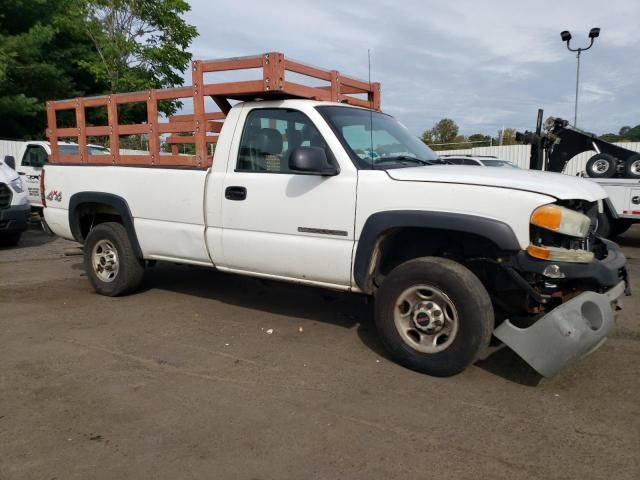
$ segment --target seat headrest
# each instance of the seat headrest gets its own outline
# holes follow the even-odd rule
[[[282,153],[283,147],[283,138],[281,133],[277,129],[267,128],[261,128],[256,137],[255,147],[258,151],[260,153],[264,155],[278,155]]]

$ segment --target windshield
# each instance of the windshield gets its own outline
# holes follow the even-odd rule
[[[403,125],[390,116],[379,112],[356,108],[335,106],[316,107],[321,112],[351,156],[363,168],[388,168],[405,166],[428,165],[434,163],[441,163],[434,152],[406,129]]]
[[[481,161],[485,166],[490,167],[501,167],[520,168],[515,165],[507,161],[499,160],[481,160]]]

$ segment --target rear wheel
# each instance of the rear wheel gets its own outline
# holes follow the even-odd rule
[[[84,251],[84,266],[87,275],[97,293],[107,296],[118,296],[133,292],[140,284],[144,274],[144,262],[135,256],[130,240],[124,227],[120,223],[106,222],[99,225],[92,229],[85,242]]]
[[[411,369],[436,376],[449,376],[459,373],[475,361],[488,346],[494,324],[493,308],[488,293],[478,278],[467,268],[451,260],[434,257],[424,257],[409,261],[395,268],[384,280],[376,295],[376,326],[386,348],[397,362]]]
[[[629,178],[640,179],[640,154],[634,154],[628,158],[625,162],[625,177]]]
[[[604,153],[598,153],[590,158],[587,162],[586,167],[587,175],[592,178],[610,178],[614,176],[616,171],[617,158],[611,155]]]

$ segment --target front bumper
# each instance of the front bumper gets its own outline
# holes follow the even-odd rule
[[[21,232],[27,229],[28,223],[31,213],[31,208],[29,204],[24,204],[22,205],[14,205],[0,210],[0,234],[5,233]]]
[[[590,285],[595,291],[585,291],[548,312],[527,328],[521,328],[506,320],[494,330],[494,335],[528,363],[543,376],[550,377],[574,361],[595,350],[603,344],[614,323],[615,311],[620,308],[620,297],[626,294],[630,294],[626,268],[626,259],[618,245],[602,238],[607,248],[607,257],[585,264],[545,261],[534,259],[522,252],[514,259],[513,266],[522,273],[543,275],[544,269],[551,264],[557,264],[566,277],[562,281],[573,282],[577,281],[582,285]]]
[[[620,297],[625,293],[626,283],[622,281],[603,294],[587,291],[553,309],[528,328],[520,328],[513,325],[509,320],[505,320],[494,332],[495,336],[513,350],[543,376],[550,377],[574,361],[595,350],[603,344],[614,323],[614,313]]]

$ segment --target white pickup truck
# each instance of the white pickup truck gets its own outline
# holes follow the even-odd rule
[[[98,293],[114,297],[134,292],[142,282],[147,262],[164,261],[204,266],[223,271],[369,295],[375,299],[375,322],[383,343],[397,362],[430,375],[447,376],[460,372],[486,352],[493,337],[510,347],[542,375],[552,376],[564,366],[601,345],[612,327],[619,298],[628,291],[625,257],[617,245],[594,234],[606,194],[595,182],[565,175],[530,171],[440,165],[437,156],[394,118],[346,97],[343,92],[368,91],[374,106],[377,92],[370,84],[287,60],[278,52],[260,56],[193,63],[194,87],[48,103],[49,135],[54,140],[77,130],[55,128],[55,108],[81,109],[83,105],[106,105],[110,113],[109,126],[78,126],[81,146],[89,135],[110,134],[111,152],[118,151],[116,134],[130,131],[175,132],[193,129],[197,153],[192,167],[170,167],[170,162],[190,165],[186,156],[159,157],[159,145],[151,134],[149,157],[77,158],[53,155],[41,178],[45,220],[55,234],[84,243],[84,264],[88,278]],[[202,71],[263,66],[264,80],[207,86],[202,84]],[[173,123],[156,123],[155,100],[193,95],[195,114],[178,116]],[[141,125],[119,126],[115,112],[118,102],[146,100],[149,121]],[[329,89],[314,89],[284,81],[285,69],[332,80]],[[223,111],[224,124],[208,121],[204,111],[202,93],[210,94]],[[223,88],[235,99],[264,97],[231,105],[218,96]],[[217,142],[213,159],[204,157],[206,139]],[[219,132],[219,136],[197,137],[206,131]],[[312,99],[332,96],[343,103]],[[275,89],[276,100],[263,100]],[[281,98],[286,95],[311,98]]]
[[[625,289],[625,259],[616,244],[594,236],[592,228],[605,192],[592,181],[549,173],[437,165],[437,156],[390,116],[350,106],[307,100],[240,103],[229,112],[219,138],[210,170],[100,166],[46,165],[44,178],[45,218],[53,233],[84,243],[86,273],[98,293],[113,296],[133,292],[142,280],[146,261],[157,260],[214,267],[219,270],[375,295],[377,327],[388,350],[401,364],[435,375],[450,375],[465,369],[488,345],[494,333],[544,375],[552,375],[569,361],[595,348],[613,325],[613,305]],[[396,150],[371,162],[356,155],[374,135],[374,142],[391,142]]]
[[[17,155],[17,159],[9,156],[11,164],[15,166],[16,172],[21,176],[28,195],[28,200],[33,208],[38,209],[42,207],[40,192],[40,176],[42,169],[46,163],[51,152],[49,141],[29,141],[24,143]],[[64,153],[70,155],[78,155],[78,145],[73,143],[65,142],[59,142],[59,149]],[[109,154],[109,150],[98,145],[88,145],[87,148],[90,153],[96,155],[105,155]]]

